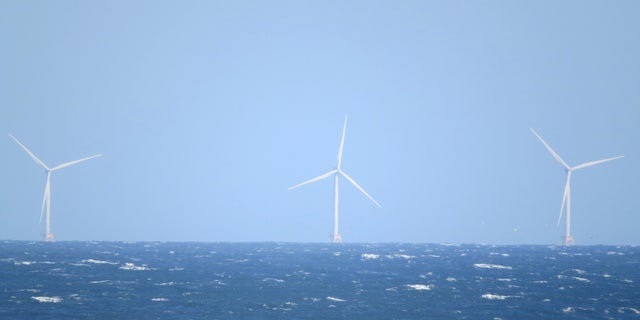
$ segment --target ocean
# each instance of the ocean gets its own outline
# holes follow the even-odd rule
[[[633,246],[507,246],[428,244],[322,244],[292,243],[52,242],[0,241],[0,319],[640,319],[640,248]]]

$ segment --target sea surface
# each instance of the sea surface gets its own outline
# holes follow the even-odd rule
[[[505,246],[426,244],[311,244],[287,243],[55,242],[0,241],[0,319],[640,319],[640,248],[632,246]]]

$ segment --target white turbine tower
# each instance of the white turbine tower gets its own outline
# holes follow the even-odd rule
[[[77,160],[64,163],[52,168],[50,168],[39,159],[25,146],[16,138],[13,135],[9,134],[12,139],[21,146],[34,161],[40,165],[45,169],[47,173],[47,177],[44,194],[40,218],[40,222],[42,222],[42,217],[46,208],[46,224],[45,241],[53,241],[54,239],[53,235],[50,231],[50,207],[51,189],[50,184],[51,176],[52,172],[87,160],[101,156],[101,154],[95,155]]]
[[[314,182],[324,179],[331,176],[334,176],[334,187],[335,185],[334,193],[334,221],[333,242],[338,243],[343,241],[339,232],[339,191],[338,184],[339,176],[341,175],[345,178],[380,208],[382,206],[375,200],[360,186],[348,175],[341,169],[341,165],[344,143],[347,121],[347,116],[345,115],[342,137],[338,153],[338,160],[336,168],[326,173],[319,176],[296,185],[289,188],[289,190]]]
[[[565,168],[566,174],[566,181],[560,213],[557,224],[559,226],[566,203],[566,215],[564,245],[568,246],[574,244],[574,240],[571,234],[571,210],[570,181],[572,172],[576,170],[584,168],[605,162],[621,158],[624,156],[619,156],[605,159],[588,162],[571,167],[564,161],[560,157],[541,137],[536,131],[531,128],[531,130],[534,134],[542,143],[556,160]]]

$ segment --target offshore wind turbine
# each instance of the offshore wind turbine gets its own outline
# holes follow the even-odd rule
[[[47,173],[47,177],[44,194],[40,218],[40,223],[42,222],[42,218],[46,208],[46,224],[45,241],[53,241],[54,239],[53,235],[50,229],[50,214],[51,182],[51,175],[54,171],[94,158],[102,156],[99,154],[77,160],[72,161],[61,164],[52,168],[49,167],[32,153],[31,151],[16,138],[10,134],[9,135],[17,144],[21,146],[24,150],[35,162],[43,167]]]
[[[297,188],[301,186],[327,178],[334,175],[334,219],[333,242],[338,243],[342,242],[341,234],[339,232],[339,188],[338,186],[339,176],[342,176],[352,184],[380,208],[382,206],[370,195],[353,179],[341,169],[341,165],[347,121],[347,116],[345,115],[343,130],[337,160],[337,167],[319,176],[303,182],[289,188],[289,190]]]
[[[560,225],[561,218],[566,205],[566,214],[564,244],[565,246],[574,245],[574,239],[571,233],[571,199],[570,185],[571,175],[573,171],[617,159],[624,157],[620,156],[605,159],[587,162],[571,167],[548,145],[536,131],[530,128],[533,133],[537,137],[556,160],[565,168],[566,174],[566,180],[560,213],[557,224]]]

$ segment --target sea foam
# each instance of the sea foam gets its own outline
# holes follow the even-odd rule
[[[495,264],[493,264],[477,263],[473,265],[475,268],[486,269],[506,269],[511,270],[512,268],[513,267]]]
[[[409,284],[404,286],[408,287],[411,288],[411,289],[420,291],[425,290],[432,290],[434,286],[433,285],[415,284]]]
[[[43,296],[32,296],[31,298],[39,302],[48,303],[59,303],[63,301],[64,300],[60,297],[56,296],[51,297]]]

